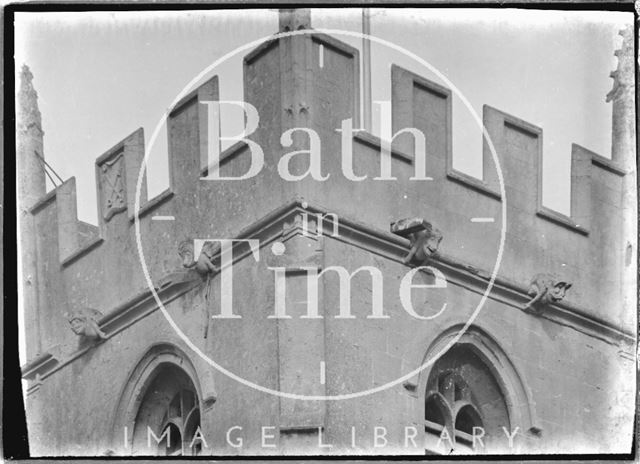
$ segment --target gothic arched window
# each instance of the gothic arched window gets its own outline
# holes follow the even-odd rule
[[[434,364],[427,381],[425,396],[425,421],[426,447],[431,450],[442,452],[443,448],[437,449],[438,446],[453,448],[455,452],[480,451],[474,445],[486,446],[494,438],[499,436],[503,427],[510,431],[508,408],[500,386],[487,365],[468,345],[455,345]]]
[[[163,437],[161,441],[158,445],[157,455],[196,455],[200,454],[201,448],[201,444],[200,440],[196,440],[192,447],[188,448],[195,435],[200,423],[200,415],[195,392],[187,389],[184,389],[175,394],[166,411],[163,419],[161,428]]]
[[[172,364],[159,365],[154,375],[150,378],[142,398],[135,420],[133,439],[133,448],[135,454],[167,456],[184,455],[198,455],[202,450],[202,440],[198,439],[200,423],[200,413],[198,397],[194,386],[188,375],[180,368]]]

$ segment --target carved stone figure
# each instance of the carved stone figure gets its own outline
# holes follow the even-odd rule
[[[408,218],[396,222],[391,225],[391,232],[409,239],[411,247],[409,253],[403,260],[405,264],[411,263],[414,259],[424,264],[433,256],[438,252],[438,249],[443,237],[442,233],[428,222],[421,218]]]
[[[194,268],[202,276],[206,276],[212,273],[216,273],[220,270],[213,262],[213,256],[219,252],[220,248],[219,244],[214,242],[205,242],[202,248],[199,257],[195,261],[194,254],[193,240],[187,239],[179,243],[178,252],[182,260],[182,264],[184,268]]]
[[[203,314],[204,322],[204,337],[206,340],[208,333],[208,329],[210,318],[209,304],[211,289],[211,279],[214,274],[220,271],[220,268],[214,264],[213,260],[215,255],[219,253],[220,249],[219,243],[213,242],[205,242],[196,261],[194,257],[194,249],[193,240],[187,239],[179,243],[178,252],[182,260],[182,264],[184,268],[194,268],[201,277],[206,278],[206,283],[205,302]]]
[[[97,321],[102,317],[102,313],[96,309],[88,308],[82,309],[66,315],[70,326],[72,331],[82,339],[93,340],[99,340],[106,339],[106,335],[100,328]]]
[[[559,280],[555,275],[542,273],[536,275],[531,282],[528,294],[533,296],[532,300],[525,305],[524,310],[527,311],[541,312],[543,307],[547,305],[556,303],[562,300],[565,296],[566,292],[573,284]]]

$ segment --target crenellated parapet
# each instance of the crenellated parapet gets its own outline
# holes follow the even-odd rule
[[[617,309],[609,313],[604,309],[616,300],[621,284],[618,273],[623,266],[624,249],[619,234],[623,218],[621,205],[624,191],[623,180],[630,175],[620,160],[606,158],[576,144],[572,146],[570,183],[571,187],[570,214],[566,215],[546,207],[542,200],[543,131],[540,127],[487,105],[483,106],[483,179],[475,178],[454,169],[452,160],[453,126],[457,123],[452,115],[452,93],[446,87],[396,66],[392,71],[393,123],[394,133],[405,127],[415,127],[424,133],[427,141],[426,170],[433,180],[412,191],[422,208],[447,235],[446,249],[460,258],[486,269],[491,268],[497,253],[501,206],[506,203],[506,228],[505,253],[500,273],[525,283],[532,275],[543,271],[573,276],[575,284],[568,298],[586,307],[601,307],[591,311],[617,320],[621,325],[626,323]],[[394,144],[397,149],[415,158],[415,141],[403,134]],[[489,140],[494,147],[504,182],[504,198],[500,191],[496,164],[491,152]],[[401,156],[394,156],[399,174],[406,163]],[[403,205],[403,198],[398,195],[388,205]],[[479,228],[481,220],[489,222]]]
[[[419,143],[411,133],[403,133],[392,141],[388,160],[380,155],[387,141],[359,130],[359,74],[357,49],[324,34],[305,34],[267,42],[244,57],[244,99],[258,110],[260,125],[248,138],[219,153],[219,166],[210,166],[213,125],[211,103],[221,100],[217,75],[211,78],[180,100],[168,113],[167,122],[170,188],[155,198],[147,199],[144,171],[145,139],[140,128],[98,157],[95,164],[99,224],[94,226],[78,221],[75,178],[64,183],[31,208],[38,230],[53,229],[53,235],[38,234],[40,254],[37,259],[47,285],[40,287],[40,302],[52,301],[43,325],[49,326],[47,344],[65,343],[70,334],[62,314],[93,306],[111,321],[110,309],[140,293],[147,285],[137,246],[139,228],[145,267],[153,280],[182,269],[183,259],[175,251],[184,238],[234,238],[257,220],[300,196],[341,217],[353,217],[372,230],[388,230],[388,225],[404,218],[426,218],[438,233],[423,234],[406,243],[405,258],[411,247],[422,250],[414,261],[423,261],[429,237],[443,255],[487,276],[497,257],[502,227],[506,227],[503,260],[498,275],[518,284],[523,302],[532,274],[557,274],[573,284],[565,299],[586,314],[624,327],[629,321],[607,309],[619,299],[620,281],[616,270],[622,266],[624,255],[619,232],[622,223],[621,202],[628,170],[618,157],[609,160],[574,143],[571,154],[571,211],[567,216],[542,205],[543,128],[485,104],[482,118],[487,137],[477,141],[483,157],[482,180],[455,170],[452,155],[454,120],[451,89],[394,65],[391,70],[392,104],[390,110],[392,133],[411,127],[423,133],[426,144],[424,161],[415,156]],[[321,144],[320,181],[307,173],[311,157],[290,154],[310,149],[311,136],[295,127],[314,129]],[[263,149],[263,165],[254,176],[242,179],[253,167],[252,142]],[[292,30],[309,29],[304,17],[292,16],[280,26]],[[289,174],[302,177],[298,182],[283,180],[279,168],[282,158],[289,158]],[[503,196],[489,140],[495,149],[504,181]],[[136,188],[143,172],[138,212],[136,216]],[[343,121],[351,118],[353,133],[345,136]],[[383,237],[380,241],[400,248],[396,238]],[[349,164],[344,161],[345,144],[351,146]],[[506,224],[502,224],[501,213],[506,204]],[[385,162],[390,166],[390,176],[384,176]],[[212,176],[215,167],[223,179]]]

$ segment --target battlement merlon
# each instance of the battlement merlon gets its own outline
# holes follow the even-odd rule
[[[174,105],[169,112],[166,122],[167,126],[169,174],[170,190],[178,196],[193,194],[197,184],[196,180],[201,176],[202,167],[207,166],[208,157],[209,133],[209,106],[205,103],[219,100],[219,85],[218,76],[214,76],[190,92]]]
[[[98,204],[98,219],[102,237],[108,240],[111,236],[123,233],[114,229],[111,220],[113,216],[122,211],[127,211],[129,217],[133,216],[135,209],[135,199],[136,189],[145,153],[144,133],[141,127],[109,149],[95,161],[95,169]],[[143,174],[140,196],[140,206],[147,202],[146,173]]]

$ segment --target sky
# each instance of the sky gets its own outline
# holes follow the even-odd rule
[[[76,176],[79,219],[97,224],[94,160],[140,126],[144,128],[147,142],[168,107],[194,77],[218,58],[253,40],[278,32],[278,10],[140,12],[16,13],[15,59],[17,73],[25,62],[32,70],[43,121],[45,158],[63,179]],[[611,157],[611,107],[604,97],[613,85],[608,73],[618,65],[613,52],[621,45],[617,31],[632,21],[632,13],[475,9],[371,9],[371,34],[400,46],[428,61],[456,86],[480,116],[485,103],[537,125],[543,128],[543,204],[569,215],[570,143],[577,143],[606,157]],[[453,97],[453,167],[481,178],[481,131],[459,98]],[[439,82],[439,78],[413,59],[374,42],[372,46],[372,78],[373,100],[390,100],[390,64],[395,63]],[[311,10],[312,27],[361,32],[361,9],[346,9]],[[150,198],[168,188],[166,132],[162,129],[149,157],[148,180]],[[246,51],[235,55],[214,70],[220,79],[221,99],[242,100],[242,58]],[[222,113],[222,135],[237,133],[243,119],[239,110]],[[361,39],[337,35],[339,39],[361,49]],[[376,134],[380,118],[374,110],[373,130]]]

